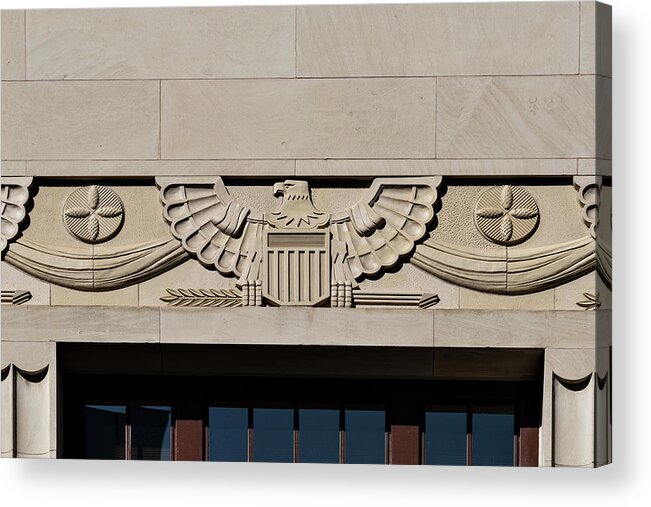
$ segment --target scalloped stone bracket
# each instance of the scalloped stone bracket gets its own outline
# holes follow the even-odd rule
[[[33,177],[2,177],[1,188],[1,213],[0,236],[0,252],[4,253],[7,248],[9,243],[19,235],[22,225],[27,217],[27,205],[31,197],[30,193],[30,189],[33,183]]]
[[[573,179],[574,186],[578,193],[577,197],[581,207],[581,218],[590,231],[592,238],[596,239],[597,235],[597,231],[599,224],[599,211],[601,198],[602,176],[575,176]]]

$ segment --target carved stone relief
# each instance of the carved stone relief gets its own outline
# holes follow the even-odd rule
[[[63,219],[67,229],[73,236],[82,241],[89,243],[100,243],[114,237],[119,231],[122,225],[124,217],[124,206],[118,195],[110,188],[99,185],[93,185],[80,188],[71,193],[64,204],[63,211]]]
[[[8,304],[19,305],[24,303],[28,301],[32,298],[32,294],[27,290],[1,290],[1,300],[2,304]]]
[[[480,233],[490,241],[502,245],[513,245],[523,242],[531,236],[537,227],[539,218],[539,212],[537,204],[529,192],[521,186],[504,185],[500,187],[492,187],[485,191],[478,199],[475,209],[475,224]]]
[[[0,234],[0,252],[4,253],[10,241],[17,237],[20,230],[21,225],[27,216],[26,205],[30,198],[29,189],[34,179],[30,177],[3,177],[1,189],[1,211]]]
[[[331,306],[353,306],[352,290],[363,277],[376,274],[399,263],[401,258],[412,252],[416,242],[426,234],[428,222],[432,221],[440,177],[376,179],[362,200],[350,208],[331,215],[318,210],[313,204],[307,181],[287,180],[274,186],[274,194],[283,198],[279,208],[268,213],[257,213],[233,201],[220,178],[182,182],[168,178],[158,178],[165,218],[170,224],[172,235],[179,239],[184,248],[206,266],[213,266],[222,273],[239,277],[237,284],[247,295],[247,300],[258,304],[315,306],[329,302]]]

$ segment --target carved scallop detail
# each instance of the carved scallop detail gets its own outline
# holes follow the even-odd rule
[[[475,224],[480,233],[491,242],[508,246],[521,243],[530,237],[536,230],[539,220],[539,210],[536,202],[527,190],[520,186],[504,185],[492,187],[481,194],[475,206]]]
[[[118,195],[110,188],[98,185],[93,185],[76,189],[66,200],[63,210],[63,220],[69,232],[79,240],[89,243],[99,243],[112,238],[118,233],[122,225],[124,217],[124,206]]]

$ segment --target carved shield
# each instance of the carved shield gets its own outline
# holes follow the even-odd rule
[[[313,306],[326,301],[330,295],[330,230],[311,230],[271,229],[264,232],[263,281],[263,296],[273,305],[290,305]]]

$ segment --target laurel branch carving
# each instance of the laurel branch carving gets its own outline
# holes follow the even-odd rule
[[[599,298],[599,293],[594,294],[588,293],[583,293],[583,295],[586,299],[575,303],[580,307],[585,309],[583,310],[592,311],[597,310],[601,306],[601,302]]]
[[[171,289],[166,289],[168,295],[160,298],[161,301],[173,306],[208,307],[238,307],[242,306],[242,293],[234,289],[194,289],[190,288],[186,289]]]

